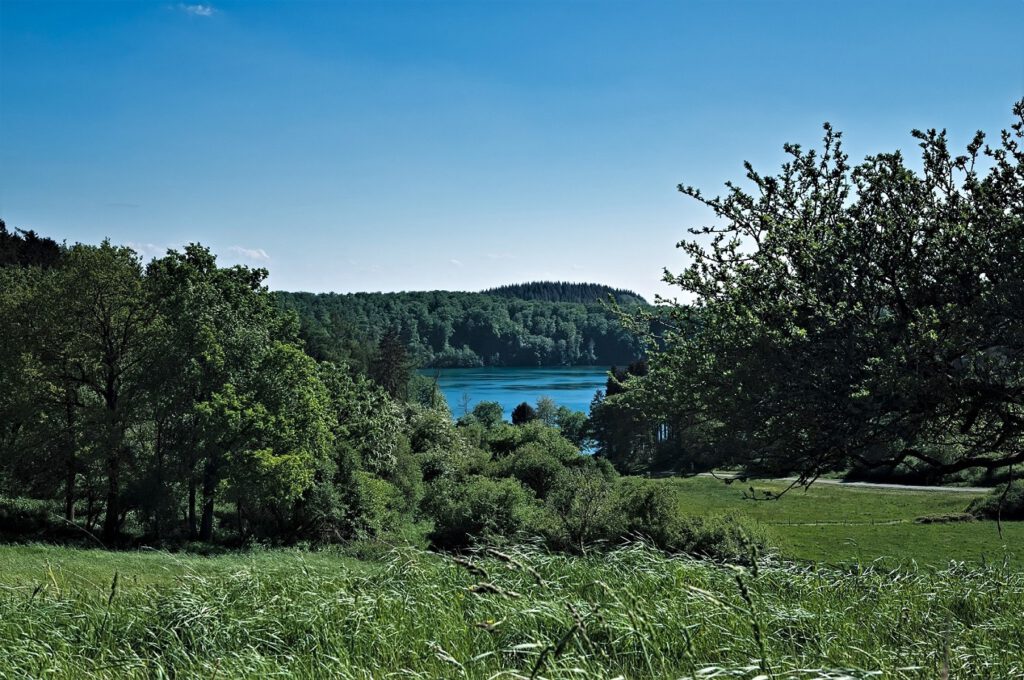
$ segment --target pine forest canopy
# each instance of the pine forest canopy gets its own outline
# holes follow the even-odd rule
[[[315,358],[344,359],[352,363],[365,363],[366,357],[357,356],[361,349],[378,343],[389,330],[397,333],[415,361],[422,366],[446,367],[588,365],[626,364],[638,358],[643,350],[639,338],[621,325],[618,312],[608,301],[607,293],[625,298],[634,308],[639,295],[592,284],[525,284],[501,289],[503,293],[448,292],[354,293],[350,294],[276,293],[282,307],[297,312],[307,349]],[[548,301],[560,295],[591,302]],[[539,299],[521,299],[514,292]]]

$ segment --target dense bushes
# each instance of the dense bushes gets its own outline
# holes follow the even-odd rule
[[[83,534],[78,527],[65,521],[55,510],[53,504],[47,501],[23,498],[14,498],[0,497],[0,540],[16,540],[30,537],[36,540],[60,540],[81,538]]]
[[[426,503],[426,510],[434,522],[434,528],[430,535],[433,546],[441,548],[466,548],[475,539],[492,540],[498,538],[513,538],[527,532],[533,524],[537,509],[532,496],[517,480],[507,478],[497,479],[475,475],[463,481],[446,479],[434,484]]]
[[[770,545],[767,535],[760,527],[731,515],[689,516],[680,513],[675,490],[657,481],[633,478],[611,478],[590,472],[580,471],[570,477],[571,482],[553,495],[548,507],[555,522],[555,531],[547,534],[549,545],[571,551],[582,550],[597,543],[613,545],[636,539],[642,539],[667,552],[702,556],[714,559],[745,562],[751,559],[754,554],[765,551]]]
[[[730,516],[689,517],[680,513],[677,492],[659,481],[619,477],[607,460],[583,455],[554,428],[535,420],[519,426],[473,416],[462,419],[458,427],[420,415],[414,439],[427,483],[422,507],[425,517],[434,524],[428,538],[436,549],[463,550],[478,541],[540,539],[552,550],[578,553],[640,539],[670,553],[683,553],[725,560],[746,561],[755,551],[762,551],[769,545],[763,530]]]
[[[971,502],[966,511],[979,518],[1015,521],[1024,520],[1024,486],[1018,483],[1013,485],[1007,490],[1005,486],[996,489],[988,495]]]

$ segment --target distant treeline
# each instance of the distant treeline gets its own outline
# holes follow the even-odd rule
[[[419,365],[441,367],[578,365],[626,364],[642,355],[641,342],[621,325],[614,310],[606,304],[526,300],[511,296],[520,287],[525,294],[540,293],[551,285],[551,296],[560,284],[527,284],[508,287],[502,294],[434,291],[430,292],[327,294],[278,292],[281,307],[297,312],[300,322],[300,334],[310,355],[322,360],[344,360],[352,364],[365,364],[367,349],[374,347],[388,332],[395,332]],[[583,299],[586,291],[603,300],[612,289],[597,285],[565,284],[580,287],[575,295]],[[630,292],[630,302],[643,299]]]
[[[589,304],[608,302],[611,296],[619,305],[646,305],[647,301],[641,296],[633,291],[615,288],[601,284],[543,281],[508,285],[487,289],[481,292],[489,295],[527,300]]]
[[[61,253],[59,244],[51,238],[39,236],[34,230],[24,230],[16,229],[9,231],[4,221],[0,218],[0,267],[13,265],[46,267],[54,265],[60,257]]]
[[[611,311],[598,305],[525,301],[478,294],[438,293],[346,296],[272,295],[263,283],[267,270],[218,265],[210,249],[194,243],[144,263],[137,251],[110,243],[65,245],[26,231],[0,229],[0,514],[0,541],[48,540],[118,545],[269,544],[426,541],[434,548],[462,550],[483,540],[541,539],[546,549],[579,552],[597,545],[616,545],[645,531],[658,549],[742,560],[756,534],[730,520],[695,520],[683,516],[670,488],[648,480],[622,480],[606,458],[579,455],[595,433],[619,436],[633,414],[605,404],[599,428],[590,428],[586,414],[557,407],[551,398],[515,407],[509,424],[499,403],[483,401],[456,422],[435,383],[411,370],[408,349],[475,347],[495,358],[535,362],[632,354],[633,340],[620,330]],[[322,339],[320,352],[370,356],[360,363],[310,357],[294,310],[301,310],[307,337]]]

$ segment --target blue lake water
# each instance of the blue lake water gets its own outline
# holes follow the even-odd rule
[[[519,368],[499,367],[444,369],[425,369],[420,372],[429,377],[438,374],[438,383],[454,416],[459,418],[463,413],[463,400],[468,399],[470,411],[480,401],[496,401],[503,407],[505,419],[509,419],[513,408],[524,401],[534,405],[541,396],[548,396],[560,406],[587,413],[596,390],[605,388],[607,367],[580,366],[576,367],[533,367]]]

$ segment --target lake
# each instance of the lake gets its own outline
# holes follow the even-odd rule
[[[541,396],[549,396],[558,405],[588,413],[595,391],[605,388],[607,367],[578,366],[574,367],[495,367],[475,368],[423,369],[421,373],[432,378],[437,373],[439,385],[454,416],[459,418],[463,413],[462,403],[465,395],[469,400],[469,411],[480,401],[496,401],[503,407],[505,419],[510,419],[511,410],[524,401],[534,405]]]

